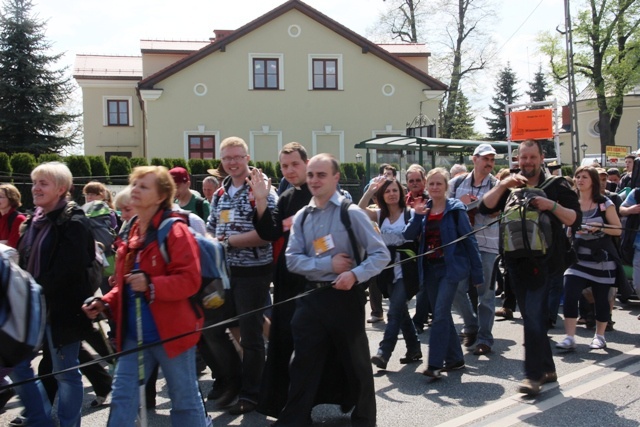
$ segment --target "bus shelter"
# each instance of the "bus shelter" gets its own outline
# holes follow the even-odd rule
[[[436,168],[436,158],[435,153],[460,153],[460,162],[463,163],[463,157],[465,153],[472,152],[479,145],[485,143],[492,145],[498,153],[507,153],[509,147],[509,143],[504,141],[488,141],[466,140],[399,135],[397,136],[383,136],[363,141],[355,145],[354,148],[366,150],[365,160],[366,170],[366,177],[371,177],[371,150],[390,151],[402,153],[409,151],[413,151],[417,152],[419,165],[424,165],[424,152],[431,153],[431,168]]]

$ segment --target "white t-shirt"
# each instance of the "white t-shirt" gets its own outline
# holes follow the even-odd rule
[[[380,227],[381,235],[384,242],[388,245],[399,245],[403,243],[405,239],[401,236],[406,224],[404,220],[405,216],[403,211],[393,224],[390,222],[389,218],[385,218]],[[402,278],[402,270],[401,265],[396,265],[394,268],[394,282]],[[397,251],[393,262],[396,263],[400,261],[400,255]],[[378,209],[377,213],[378,223],[380,218],[380,212]],[[413,216],[413,209],[412,214]]]

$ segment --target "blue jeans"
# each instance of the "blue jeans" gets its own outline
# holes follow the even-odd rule
[[[420,284],[419,291],[416,296],[415,311],[413,318],[413,322],[416,327],[423,328],[427,319],[427,317],[432,310],[432,305],[429,299],[428,293],[424,285],[424,281]]]
[[[555,325],[558,315],[560,303],[562,299],[564,291],[564,278],[562,274],[555,275],[557,276],[552,276],[549,281],[549,317],[550,325]]]
[[[463,319],[464,324],[462,332],[467,333],[477,333],[477,344],[485,344],[492,348],[494,341],[492,332],[495,316],[495,294],[491,287],[492,272],[497,255],[489,252],[480,251],[482,265],[484,278],[484,283],[480,286],[476,288],[478,296],[477,316],[473,308],[467,293],[469,286],[469,279],[467,278],[459,282],[453,304],[453,308],[460,314]]]
[[[636,248],[634,253],[633,262],[633,284],[637,295],[640,297],[640,249]]]
[[[425,288],[433,305],[433,320],[430,332],[428,366],[438,369],[443,367],[445,363],[449,365],[464,360],[461,346],[452,317],[452,306],[458,283],[450,281],[446,275],[446,264],[440,264],[425,265],[424,284]]]
[[[171,423],[174,427],[184,427],[188,426],[201,427],[206,427],[204,409],[197,383],[195,360],[195,346],[170,359],[161,344],[144,350],[144,360],[145,382],[149,377],[153,368],[159,364],[165,377],[172,406],[170,413]],[[139,406],[140,389],[138,375],[138,353],[133,353],[119,358],[116,367],[112,393],[111,408],[108,423],[108,427],[127,427],[134,426]],[[123,344],[123,351],[137,347],[136,341],[126,338]]]
[[[549,314],[549,278],[545,271],[540,275],[547,279],[542,279],[544,283],[539,283],[534,286],[526,286],[524,282],[532,278],[523,278],[516,269],[507,264],[511,282],[524,323],[524,334],[525,356],[524,366],[525,370],[525,377],[538,382],[545,373],[555,372],[555,365],[553,359],[550,342],[547,335]],[[539,267],[544,268],[544,264]]]
[[[389,359],[397,343],[399,330],[401,330],[404,338],[407,349],[407,353],[413,353],[420,350],[420,344],[414,324],[409,315],[408,308],[408,301],[403,279],[399,280],[388,286],[389,296],[389,306],[387,316],[387,324],[383,338],[380,344],[380,349],[385,359]]]
[[[265,342],[263,336],[263,314],[259,312],[251,315],[242,317],[239,321],[241,344],[243,350],[242,365],[242,386],[240,394],[240,398],[256,403],[258,399],[263,369],[265,362]],[[264,307],[272,276],[268,275],[264,277],[231,277],[231,290],[235,307],[235,314],[238,315]]]
[[[57,412],[61,427],[79,427],[81,424],[81,416],[84,388],[83,390],[82,375],[79,369],[74,370],[55,376],[58,386],[58,397]],[[53,371],[56,372],[79,365],[79,358],[78,358],[81,342],[79,341],[57,348],[55,348],[51,338],[50,327],[47,327],[45,338],[50,351]]]
[[[34,427],[53,427],[53,422],[51,419],[51,405],[43,386],[40,380],[36,380],[14,388],[24,406],[26,420],[29,426]],[[34,372],[31,366],[32,357],[17,364],[9,376],[13,382],[17,382],[34,378]]]

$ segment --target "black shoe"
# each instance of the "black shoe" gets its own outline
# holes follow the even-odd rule
[[[456,370],[464,369],[465,367],[465,363],[464,359],[459,361],[451,364],[445,363],[445,365],[441,370],[441,372],[450,372]]]
[[[460,336],[462,339],[462,344],[466,347],[471,347],[476,341],[477,337],[477,333],[461,333]]]
[[[18,426],[27,426],[27,423],[26,418],[21,415],[20,415],[9,422],[9,426],[13,426],[11,427]]]
[[[227,407],[231,405],[239,394],[238,388],[229,388],[221,394],[221,395],[215,402],[215,407],[218,409],[222,409]]]
[[[377,367],[382,370],[385,370],[387,366],[388,361],[387,360],[383,355],[381,351],[379,350],[376,355],[374,355],[371,359],[371,363]]]
[[[400,359],[400,363],[403,364],[408,364],[416,362],[419,362],[422,358],[423,356],[421,351],[417,349],[417,351],[410,352],[408,351],[404,357]]]
[[[257,404],[248,400],[243,399],[239,399],[235,404],[228,409],[228,413],[232,415],[239,415],[254,411],[257,406]]]
[[[0,412],[1,412],[8,401],[16,394],[14,389],[13,388],[9,388],[0,393]]]
[[[432,380],[438,380],[442,378],[441,371],[442,373],[442,369],[434,368],[436,367],[429,366],[422,374],[428,377],[432,378]]]

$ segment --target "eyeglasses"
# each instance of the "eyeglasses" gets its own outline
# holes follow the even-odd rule
[[[243,159],[247,157],[247,155],[242,155],[244,156],[225,157],[224,157],[221,159],[223,163],[239,162]]]

